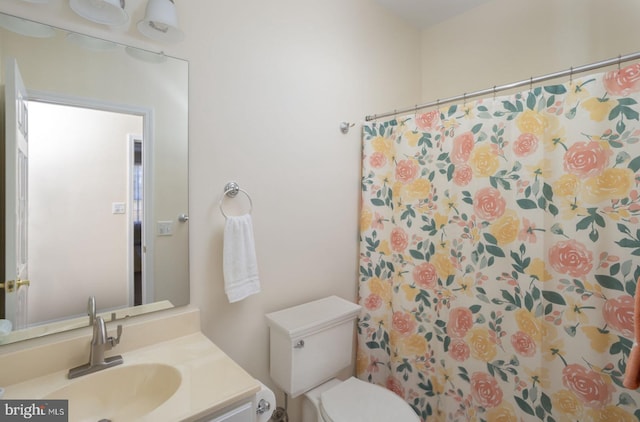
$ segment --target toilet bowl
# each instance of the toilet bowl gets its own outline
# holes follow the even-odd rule
[[[353,353],[354,325],[361,307],[336,296],[332,296],[267,314],[266,318],[270,329],[270,374],[275,383],[289,396],[294,398],[304,394],[302,422],[420,422],[419,418],[406,402],[390,390],[352,377],[344,381],[336,379],[337,374],[353,363]]]
[[[310,391],[304,395],[303,408],[303,422],[383,422],[393,421],[402,422],[420,422],[419,418],[406,402],[388,389],[352,377],[344,381],[333,379]]]

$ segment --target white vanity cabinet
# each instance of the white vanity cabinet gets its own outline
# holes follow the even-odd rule
[[[199,419],[197,422],[255,422],[256,409],[255,409],[252,401],[251,401],[240,404],[234,404],[234,405]]]

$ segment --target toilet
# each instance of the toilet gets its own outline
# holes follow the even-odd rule
[[[304,394],[302,422],[387,422],[391,420],[401,422],[420,422],[419,418],[406,402],[390,390],[352,377],[344,381],[333,377],[352,363],[353,351],[354,327],[360,306],[335,296],[321,299],[267,314],[266,318],[270,331],[270,374],[272,379],[288,396],[294,398]]]

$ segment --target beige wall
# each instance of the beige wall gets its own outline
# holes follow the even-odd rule
[[[518,81],[640,51],[640,1],[630,0],[493,0],[457,17],[422,32],[422,102],[428,102]]]
[[[185,28],[201,28],[197,33],[188,29],[188,53],[191,63],[190,129],[191,133],[191,258],[192,302],[202,307],[203,331],[254,376],[273,388],[268,371],[268,331],[263,314],[309,300],[335,294],[351,300],[356,298],[358,263],[358,219],[360,172],[360,125],[344,136],[338,128],[342,120],[358,122],[367,114],[397,104],[415,103],[419,98],[419,33],[366,0],[315,0],[239,1],[227,0],[187,8],[182,15]],[[221,262],[223,219],[217,205],[225,182],[235,180],[252,195],[254,231],[263,292],[242,302],[229,305],[224,294]],[[300,421],[300,399],[289,400],[291,421]],[[275,389],[280,406],[283,402],[282,393]]]

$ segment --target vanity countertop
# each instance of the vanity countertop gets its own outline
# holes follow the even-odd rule
[[[181,384],[173,395],[158,407],[137,421],[192,421],[243,400],[250,400],[260,389],[260,383],[237,364],[203,334],[199,331],[185,334],[181,336],[147,345],[120,353],[123,357],[124,364],[95,373],[98,374],[124,367],[145,364],[162,364],[172,366],[178,370],[182,378]],[[5,392],[3,399],[40,399],[61,388],[95,374],[91,374],[71,380],[67,378],[68,368],[4,386]],[[119,354],[116,346],[108,355]],[[73,422],[73,414],[71,410],[69,420]]]

